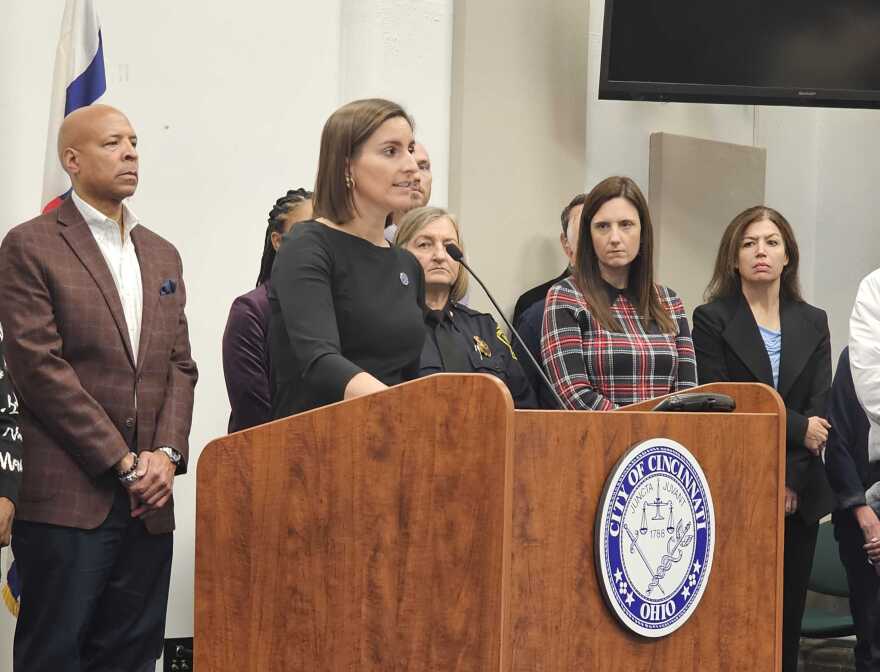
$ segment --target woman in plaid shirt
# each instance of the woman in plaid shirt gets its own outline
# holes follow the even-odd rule
[[[675,293],[653,282],[653,245],[652,228],[646,199],[636,184],[628,177],[610,177],[597,184],[588,195],[583,209],[579,234],[573,243],[577,249],[574,273],[553,286],[547,296],[542,332],[541,351],[543,362],[552,384],[570,409],[608,410],[695,386],[697,379],[694,349],[683,304]]]

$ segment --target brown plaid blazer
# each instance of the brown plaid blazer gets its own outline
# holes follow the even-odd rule
[[[138,452],[168,445],[184,456],[177,473],[185,473],[197,370],[190,351],[181,260],[174,246],[139,224],[131,233],[141,270],[143,289],[142,327],[137,362],[133,357],[120,298],[101,251],[74,203],[68,198],[59,209],[12,228],[0,246],[0,320],[6,331],[6,361],[21,402],[20,426],[23,437],[23,477],[16,513],[18,519],[86,529],[96,528],[108,516],[117,482],[111,467],[133,446]],[[174,530],[173,501],[148,515],[144,522],[152,533]]]

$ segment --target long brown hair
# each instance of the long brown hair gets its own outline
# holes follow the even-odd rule
[[[777,227],[783,240],[785,252],[788,257],[788,263],[783,269],[780,280],[780,296],[797,301],[802,301],[798,276],[799,252],[793,229],[783,215],[774,209],[764,206],[753,206],[736,215],[727,227],[720,242],[712,277],[704,293],[704,300],[709,302],[722,298],[728,298],[741,292],[741,279],[738,269],[738,256],[746,228],[753,223],[766,219],[774,223]]]
[[[677,333],[677,326],[673,318],[661,304],[653,279],[653,229],[646,199],[636,183],[629,177],[614,176],[605,179],[596,185],[586,197],[581,217],[574,279],[587,302],[593,315],[603,328],[610,331],[620,331],[621,328],[611,310],[600,269],[599,261],[593,245],[591,227],[592,220],[602,205],[615,198],[624,198],[636,208],[640,221],[640,244],[638,253],[630,265],[628,286],[634,294],[639,315],[653,321],[663,333]]]
[[[315,218],[324,217],[337,224],[343,224],[352,220],[356,212],[351,189],[346,183],[349,162],[358,156],[363,145],[376,130],[387,120],[398,117],[404,117],[412,128],[412,120],[401,106],[394,102],[382,99],[365,99],[351,102],[337,109],[327,120],[322,131],[318,169],[313,200]]]

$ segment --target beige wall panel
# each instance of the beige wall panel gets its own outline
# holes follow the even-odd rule
[[[560,231],[559,214],[573,195],[584,190],[585,160],[588,0],[560,0],[542,4],[527,0],[455,0],[454,13],[450,170],[450,209],[461,217],[468,258],[509,315],[520,292],[559,274],[565,263],[558,241]],[[470,292],[470,305],[487,310],[490,304],[476,285]]]
[[[710,279],[722,233],[734,216],[748,207],[765,203],[766,149],[664,133],[652,133],[650,139],[650,205],[655,234],[655,277],[660,283],[673,289],[681,296],[689,316],[702,301],[702,295]]]

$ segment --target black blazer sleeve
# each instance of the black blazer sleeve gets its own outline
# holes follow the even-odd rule
[[[816,416],[824,417],[832,381],[831,367],[830,338],[826,312],[814,308],[818,314],[813,318],[812,322],[821,335],[818,345],[803,368],[803,377],[807,378],[809,385],[797,410],[790,405],[790,398],[797,393],[794,389],[789,392],[785,400],[787,413],[786,420],[787,446],[786,483],[802,496],[806,493],[828,492],[828,485],[819,481],[826,480],[825,470],[820,459],[809,452],[805,445],[805,438],[809,417]]]
[[[786,425],[788,441],[805,448],[804,440],[808,424],[808,418],[812,416],[824,416],[825,411],[832,380],[830,337],[826,313],[820,310],[813,323],[822,336],[819,345],[806,365],[803,370],[814,372],[810,379],[811,383],[806,403],[803,412],[799,412],[787,407],[787,421]]]
[[[697,363],[697,372],[700,383],[725,382],[732,382],[730,377],[725,358],[722,333],[724,325],[719,315],[710,310],[707,305],[696,307],[694,312],[692,337],[694,344]]]
[[[832,426],[830,430],[825,453],[825,466],[830,485],[835,493],[840,508],[847,509],[866,504],[865,489],[862,473],[867,472],[867,454],[868,420],[857,398],[850,369],[848,349],[844,348],[839,359],[830,394],[826,417]]]
[[[786,485],[802,495],[829,492],[822,463],[805,448],[804,441],[809,416],[823,416],[831,381],[830,336],[825,312],[802,302],[790,302],[780,309],[786,311],[783,321],[790,320],[790,334],[795,334],[794,340],[789,342],[788,358],[797,362],[793,382],[780,389],[786,409]],[[704,383],[715,382],[763,382],[772,385],[769,363],[758,333],[750,340],[751,329],[757,329],[749,313],[748,324],[744,324],[742,298],[717,300],[695,309],[693,335],[700,381]],[[804,504],[811,516],[826,504],[824,495],[816,495],[815,506]],[[758,375],[763,360],[766,366],[766,375]],[[787,356],[783,351],[783,366]]]

